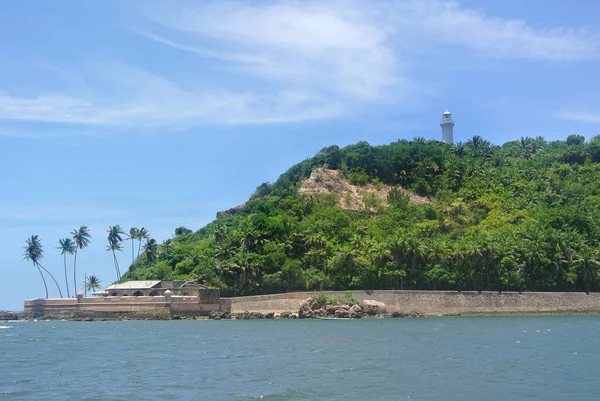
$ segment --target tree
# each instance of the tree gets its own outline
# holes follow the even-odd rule
[[[37,267],[39,272],[42,277],[45,289],[46,298],[48,298],[48,291],[45,279],[41,270],[43,270],[48,273],[55,283],[58,289],[61,298],[63,298],[62,292],[58,283],[52,274],[46,269],[42,266],[40,262],[43,257],[43,247],[39,238],[37,235],[33,235],[26,240],[26,246],[24,247],[25,251],[23,256],[25,260],[31,260],[34,266]]]
[[[67,295],[70,299],[69,287],[67,275],[67,255],[73,255],[76,250],[76,244],[69,238],[59,239],[59,247],[56,248],[61,250],[61,254],[64,258],[64,266],[65,280],[67,292]]]
[[[75,243],[74,264],[74,287],[75,295],[77,295],[77,280],[76,269],[78,250],[87,247],[91,241],[91,236],[88,227],[82,224],[79,229],[75,229],[70,233],[72,236]]]
[[[369,245],[368,253],[370,257],[375,268],[375,273],[378,280],[385,272],[385,268],[391,257],[390,246],[389,248],[388,244],[382,241],[374,241]]]
[[[151,262],[155,260],[156,259],[158,244],[157,246],[157,241],[151,238],[147,240],[147,241],[144,245],[144,251],[148,260]]]
[[[121,280],[120,268],[119,267],[118,259],[116,256],[116,251],[122,251],[122,236],[124,232],[120,226],[121,225],[115,225],[113,226],[109,226],[108,233],[108,240],[107,251],[111,251],[113,255],[113,260],[115,267],[117,276],[117,280]]]
[[[176,227],[174,234],[175,232],[175,236],[178,237],[186,235],[191,234],[193,231],[185,227],[181,226],[177,228]]]
[[[591,285],[598,276],[598,269],[600,266],[600,261],[598,257],[598,251],[586,244],[583,244],[576,254],[575,262],[578,263],[581,268],[581,276],[587,293],[589,293]]]
[[[23,256],[25,260],[31,260],[33,264],[38,270],[42,278],[44,284],[45,290],[45,298],[48,298],[48,291],[46,282],[38,263],[43,257],[43,248],[41,243],[37,235],[33,235],[26,240],[25,252]]]
[[[585,141],[585,136],[573,134],[568,136],[566,141],[567,145],[572,146],[583,145]]]
[[[139,256],[143,240],[146,240],[150,238],[150,232],[145,228],[143,227],[138,230],[138,234],[137,238],[139,242],[138,247],[137,258],[139,258]]]
[[[401,267],[401,263],[408,253],[408,249],[409,245],[407,241],[407,237],[401,234],[392,238],[388,243],[388,247],[393,257],[394,267],[394,275],[396,278],[396,289],[398,289],[398,278],[400,278],[400,289],[403,290],[403,279],[406,274],[406,270]]]
[[[163,241],[162,245],[160,258],[163,260],[167,260],[169,258],[171,249],[172,241],[171,239],[167,239]]]
[[[86,281],[84,284],[86,292],[87,291],[95,291],[101,288],[101,281],[98,277],[94,275],[89,275],[91,276],[88,276]]]
[[[595,291],[600,285],[600,268],[595,261],[600,255],[583,251],[583,244],[595,251],[600,248],[600,195],[597,178],[600,174],[600,137],[586,143],[580,136],[561,141],[546,142],[543,138],[522,138],[497,147],[477,135],[465,143],[454,146],[418,138],[413,141],[399,140],[388,145],[372,146],[365,142],[341,148],[325,148],[315,156],[293,166],[274,183],[262,185],[239,212],[220,214],[215,221],[193,233],[184,227],[177,228],[171,245],[163,243],[155,253],[150,247],[143,262],[135,263],[135,279],[157,279],[170,276],[190,280],[202,275],[204,283],[220,287],[224,293],[258,294],[267,290],[334,288],[405,288],[413,288],[475,290],[520,290]],[[390,208],[377,208],[377,214],[353,209],[352,199],[356,194],[344,181],[351,179],[374,185],[357,191],[369,202],[387,189]],[[339,168],[340,183],[315,174],[312,180],[304,182],[315,168]],[[143,238],[138,246],[138,256],[148,246]],[[408,191],[415,191],[428,197],[419,199]],[[316,186],[317,191],[308,190],[307,184]]]
[[[139,231],[139,229],[135,227],[131,227],[128,234],[126,234],[127,236],[128,237],[124,240],[130,240],[131,242],[131,251],[132,261],[131,263],[133,264],[135,260],[134,257],[134,240],[138,239]]]

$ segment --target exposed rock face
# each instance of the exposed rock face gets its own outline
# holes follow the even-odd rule
[[[246,204],[242,204],[227,210],[219,212],[217,212],[216,217],[217,219],[228,215],[236,215],[240,213],[244,210]]]
[[[344,175],[338,171],[322,168],[315,168],[311,173],[309,178],[301,182],[299,193],[303,193],[311,195],[337,195],[340,206],[346,210],[359,211],[368,209],[375,213],[378,209],[372,205],[377,202],[383,206],[387,206],[387,196],[392,187],[384,185],[374,185],[370,184],[363,186],[358,186],[350,184]],[[431,204],[430,200],[415,194],[400,187],[396,188],[409,197],[409,204]]]

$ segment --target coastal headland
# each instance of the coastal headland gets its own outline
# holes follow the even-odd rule
[[[464,291],[375,290],[371,291],[358,290],[350,292],[336,291],[318,292],[298,292],[264,295],[222,298],[216,303],[200,303],[196,297],[175,296],[136,297],[130,296],[69,299],[37,299],[25,301],[23,318],[28,319],[107,320],[132,319],[166,319],[222,317],[256,318],[269,317],[323,317],[321,313],[301,313],[310,300],[320,295],[340,299],[350,296],[361,305],[371,302],[381,306],[381,311],[369,315],[382,317],[507,315],[592,314],[600,313],[600,293],[564,292],[518,292]],[[333,307],[332,314],[336,312]]]

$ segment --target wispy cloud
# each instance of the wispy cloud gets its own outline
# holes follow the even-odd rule
[[[525,21],[517,19],[506,19],[489,16],[481,11],[461,7],[460,2],[448,1],[408,1],[397,4],[391,19],[396,21],[402,33],[420,37],[419,46],[423,43],[444,43],[472,51],[479,55],[488,57],[517,59],[518,58],[557,61],[569,61],[598,59],[600,55],[600,37],[598,32],[591,32],[581,29],[573,29],[562,27],[549,27],[541,29],[535,29]]]
[[[418,69],[418,54],[451,51],[466,57],[525,59],[564,62],[599,59],[600,47],[599,33],[561,27],[534,28],[525,21],[491,17],[481,11],[465,8],[458,2],[428,1],[334,1],[235,2],[215,1],[180,3],[140,3],[131,32],[162,46],[195,55],[198,69],[210,62],[214,66],[202,80],[190,75],[183,77],[164,71],[152,71],[152,66],[131,67],[126,60],[102,61],[77,71],[77,82],[86,82],[73,92],[67,87],[26,96],[0,89],[0,120],[16,122],[34,122],[95,127],[127,127],[145,131],[168,127],[172,129],[211,124],[256,124],[285,123],[338,118],[374,107],[394,106],[426,95],[427,82],[417,82],[413,77]]]
[[[583,111],[566,110],[558,113],[558,117],[562,119],[568,120],[585,123],[591,123],[595,124],[600,123],[600,114],[598,113],[587,112]]]
[[[102,206],[86,205],[88,206],[72,205],[36,206],[29,206],[9,204],[0,204],[0,227],[3,221],[16,222],[14,221],[24,222],[30,221],[37,222],[53,222],[69,220],[103,220],[117,218],[122,218],[128,215],[124,211],[112,209]]]
[[[6,94],[0,95],[0,119],[8,120],[107,126],[133,126],[147,129],[173,125],[277,123],[329,118],[339,115],[345,109],[340,102],[332,103],[318,94],[296,90],[282,90],[276,93],[234,92],[225,89],[202,92],[198,92],[183,88],[170,80],[143,70],[116,63],[103,63],[102,68],[102,75],[113,75],[106,84],[111,86],[113,96],[105,98],[91,94],[84,98],[65,95],[55,96],[42,95],[30,98],[13,97]]]
[[[371,100],[379,98],[399,83],[399,63],[389,41],[391,26],[382,22],[376,12],[371,12],[368,3],[336,2],[291,2],[252,4],[233,2],[211,2],[182,8],[164,9],[146,9],[145,16],[173,38],[167,40],[162,36],[149,37],[162,43],[188,50],[205,54],[236,55],[237,59],[258,61],[239,66],[238,71],[258,75],[265,79],[283,81],[288,85],[301,84],[312,88],[344,95],[360,100]],[[182,36],[195,43],[193,47],[176,40]],[[229,50],[226,54],[213,50],[216,48]]]

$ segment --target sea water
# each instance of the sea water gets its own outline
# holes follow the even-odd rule
[[[0,399],[27,400],[325,400],[600,400],[600,316],[550,316],[546,317],[472,317],[412,319],[314,320],[70,322],[64,321],[0,322]]]

